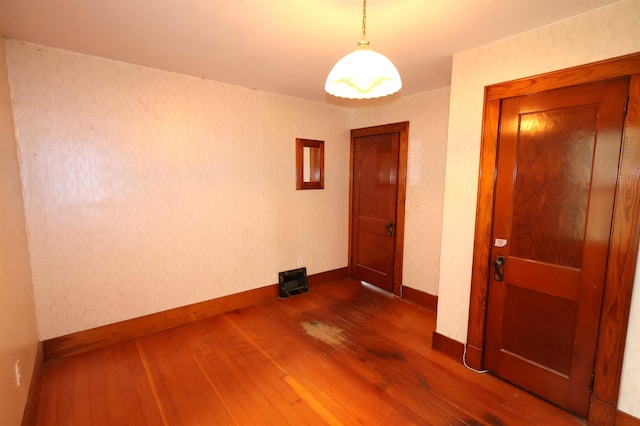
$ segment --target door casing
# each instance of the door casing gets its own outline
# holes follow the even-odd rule
[[[397,184],[396,220],[395,229],[395,255],[393,271],[393,293],[397,296],[401,295],[403,257],[405,216],[406,186],[407,170],[408,146],[408,138],[409,122],[407,121],[351,130],[350,157],[350,181],[349,204],[349,270],[350,276],[354,276],[354,271],[355,267],[352,254],[352,235],[353,225],[352,221],[353,213],[354,163],[355,138],[390,133],[399,133],[399,158]]]
[[[627,76],[630,80],[628,104],[623,133],[623,142],[616,193],[599,334],[597,345],[593,387],[588,418],[590,424],[609,425],[615,424],[624,352],[640,235],[640,224],[637,219],[640,215],[640,158],[640,53],[486,87],[481,148],[474,247],[466,356],[466,363],[474,368],[481,369],[483,364],[490,264],[490,256],[495,187],[495,179],[499,116],[501,99],[565,87]]]

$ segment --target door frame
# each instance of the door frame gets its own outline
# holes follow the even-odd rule
[[[401,297],[405,217],[406,186],[407,172],[408,146],[408,139],[409,121],[355,129],[351,129],[350,151],[350,176],[349,199],[349,245],[348,249],[349,261],[349,274],[352,278],[355,273],[355,266],[353,260],[352,245],[353,215],[353,203],[355,138],[369,136],[392,133],[399,133],[399,157],[397,181],[397,188],[396,211],[394,260],[393,275],[393,294]]]
[[[623,127],[623,139],[612,225],[596,354],[593,389],[591,397],[588,420],[590,424],[611,425],[615,424],[625,346],[640,234],[640,224],[637,219],[640,215],[640,159],[640,53],[625,56],[485,87],[485,95],[478,189],[467,343],[466,363],[479,370],[483,365],[490,265],[491,239],[493,225],[496,161],[501,99],[615,78],[630,77],[627,113]]]

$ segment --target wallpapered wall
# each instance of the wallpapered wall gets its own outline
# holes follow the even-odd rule
[[[449,88],[447,87],[415,95],[404,97],[383,106],[354,109],[353,128],[358,128],[403,121],[409,121],[409,136],[407,176],[407,193],[406,197],[403,284],[433,295],[438,294],[441,229],[443,204],[445,160],[448,119]]]
[[[5,50],[5,40],[0,37],[0,425],[20,425],[35,361],[36,348],[38,343],[26,230],[16,144],[9,90]],[[18,388],[15,379],[14,366],[17,360],[21,361],[23,384]]]
[[[634,286],[630,316],[625,351],[625,355],[622,374],[621,391],[620,399],[618,405],[621,410],[631,414],[640,419],[640,316],[640,273],[637,272],[634,282]],[[637,261],[637,265],[640,265],[640,251]]]
[[[437,332],[461,342],[466,342],[468,316],[478,170],[481,134],[484,86],[640,51],[640,0],[628,0],[456,55],[453,62],[447,153],[440,270],[440,281]],[[629,343],[625,357],[625,378],[621,394],[620,408],[640,418],[640,381],[638,377],[640,354],[636,340],[640,338],[640,324],[634,311],[629,329]],[[631,364],[636,369],[628,369]]]
[[[16,41],[7,42],[9,74],[21,162],[39,335],[41,340],[278,282],[277,272],[295,268],[300,257],[310,274],[347,266],[349,139],[351,112],[347,109],[305,101]],[[325,190],[295,191],[295,137],[325,140]]]
[[[629,0],[455,56],[448,109],[449,88],[400,99],[384,106],[352,111],[15,41],[7,42],[9,75],[18,139],[40,340],[273,283],[279,271],[296,267],[300,257],[311,273],[347,266],[349,128],[410,120],[404,283],[440,297],[437,332],[463,342],[466,338],[469,287],[484,86],[640,50],[640,2]],[[294,138],[325,139],[326,177],[324,191],[295,191]],[[639,381],[630,373],[640,369],[638,301],[634,298],[620,408],[640,418]]]

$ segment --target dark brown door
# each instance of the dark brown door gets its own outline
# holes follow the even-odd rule
[[[583,417],[587,415],[606,267],[628,82],[624,79],[551,91],[503,100],[501,110],[492,257],[494,275],[490,281],[485,366],[499,376],[539,395]]]
[[[400,136],[399,132],[370,134],[359,136],[355,130],[352,134],[353,154],[353,188],[351,238],[351,275],[357,278],[391,292],[393,291],[394,277],[394,264],[396,240],[396,225],[398,185],[398,175]]]

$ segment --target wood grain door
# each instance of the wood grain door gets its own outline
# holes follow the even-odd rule
[[[587,415],[605,276],[628,84],[627,78],[594,84],[567,88],[502,100],[501,111],[492,256],[493,277],[489,282],[485,366],[494,373],[583,417]]]
[[[351,238],[351,276],[393,293],[396,238],[398,187],[398,175],[400,136],[398,132],[353,136],[353,188]]]

